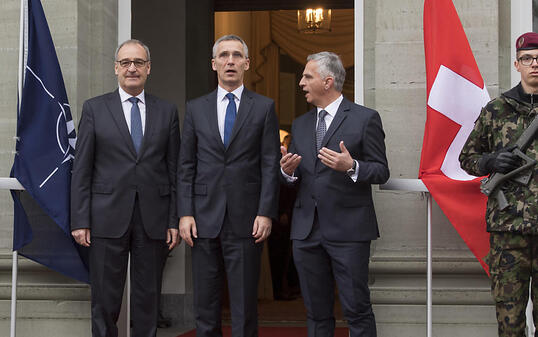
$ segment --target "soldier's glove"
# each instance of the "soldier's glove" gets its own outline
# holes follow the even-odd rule
[[[521,161],[519,157],[511,152],[511,151],[517,147],[515,145],[505,148],[493,153],[484,154],[480,160],[479,164],[479,168],[482,174],[485,175],[498,172],[499,173],[505,174],[517,168],[521,165]]]

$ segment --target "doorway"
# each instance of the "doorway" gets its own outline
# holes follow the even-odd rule
[[[297,28],[297,9],[282,10],[274,7],[264,10],[242,10],[236,1],[233,10],[220,10],[216,3],[214,24],[215,40],[224,35],[234,34],[243,38],[249,47],[250,69],[246,72],[244,82],[246,88],[273,99],[281,130],[281,143],[286,134],[290,132],[293,120],[313,108],[306,101],[299,84],[308,54],[327,50],[335,52],[342,57],[346,71],[346,78],[343,95],[354,102],[354,8],[332,9],[332,26],[329,32],[318,34],[308,34],[300,33]],[[259,287],[259,322],[270,324],[286,321],[304,322],[307,316],[300,295],[298,280],[291,255],[291,245],[289,236],[294,198],[294,190],[281,186],[279,213],[279,221],[273,223],[273,230],[264,247]],[[226,304],[222,315],[225,320],[230,319],[228,306]],[[337,302],[335,308],[336,318],[341,320],[340,306]]]

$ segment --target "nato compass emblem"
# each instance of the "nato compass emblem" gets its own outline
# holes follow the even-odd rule
[[[34,89],[41,88],[32,94],[32,104],[37,104],[39,107],[33,106],[30,108],[37,108],[42,113],[49,112],[54,121],[51,127],[55,126],[55,132],[49,129],[51,136],[55,135],[55,142],[48,143],[53,147],[57,145],[57,153],[52,160],[55,164],[56,168],[51,171],[38,187],[42,188],[60,168],[63,165],[71,165],[75,152],[76,136],[74,123],[72,118],[70,106],[67,102],[67,98],[63,97],[55,97],[45,85],[42,79],[27,65],[26,81],[31,81],[30,86],[35,86]]]
[[[56,138],[58,149],[62,154],[61,162],[58,165],[39,186],[41,188],[45,185],[48,180],[57,172],[60,166],[66,164],[70,165],[74,157],[75,152],[76,136],[75,128],[71,113],[70,107],[68,103],[61,103],[57,100],[58,107],[58,115],[56,121]]]

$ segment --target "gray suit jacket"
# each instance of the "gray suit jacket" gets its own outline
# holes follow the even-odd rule
[[[144,135],[139,155],[135,151],[122,108],[118,90],[90,99],[84,103],[78,133],[71,185],[71,229],[90,228],[92,237],[119,238],[128,230],[137,193],[143,222],[147,234],[153,239],[166,239],[167,228],[177,228],[176,191],[176,174],[178,149],[180,144],[177,111],[175,106],[146,93],[146,122]]]
[[[254,220],[257,215],[265,216],[276,219],[278,208],[279,174],[279,162],[280,158],[278,124],[274,110],[274,102],[268,98],[244,89],[228,148],[224,147],[218,128],[217,113],[217,91],[188,102],[182,132],[183,138],[179,157],[178,190],[178,216],[194,216],[199,238],[214,238],[219,234],[226,212],[230,220],[232,229],[238,237],[251,237]]]

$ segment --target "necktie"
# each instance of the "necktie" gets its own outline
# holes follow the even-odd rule
[[[229,102],[227,106],[226,111],[224,129],[224,134],[223,141],[226,148],[228,147],[233,128],[233,125],[235,121],[237,111],[233,93],[229,93],[225,95],[228,98]]]
[[[138,105],[138,97],[132,97],[128,99],[132,104],[131,111],[131,135],[136,152],[138,153],[139,151],[143,136],[142,127],[141,116],[140,111]]]
[[[316,148],[318,153],[320,149],[324,137],[326,132],[326,128],[325,117],[328,113],[328,112],[324,110],[320,110],[322,111],[319,111],[319,115],[316,132]]]

